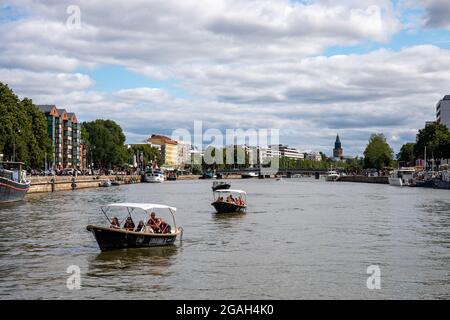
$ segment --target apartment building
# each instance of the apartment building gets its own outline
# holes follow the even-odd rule
[[[72,168],[80,168],[80,133],[81,129],[76,116],[75,113],[68,112],[64,109],[59,109],[54,105],[36,105],[45,115],[47,119],[47,130],[52,143],[53,153],[51,157],[52,165],[53,169]]]

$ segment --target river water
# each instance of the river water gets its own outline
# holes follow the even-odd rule
[[[450,195],[449,191],[347,183],[329,183],[308,178],[276,180],[231,180],[233,189],[243,189],[248,191],[248,214],[214,215],[211,205],[211,181],[179,181],[160,184],[139,184],[34,195],[28,195],[25,202],[0,207],[0,299],[290,299],[450,299]],[[156,202],[178,207],[176,224],[184,227],[183,241],[172,247],[124,250],[101,253],[92,234],[85,230],[88,223],[106,224],[99,206],[112,202]],[[69,265],[80,266],[81,289],[70,290],[66,285]],[[366,268],[375,264],[380,270],[381,289],[369,290],[366,283],[369,275]]]

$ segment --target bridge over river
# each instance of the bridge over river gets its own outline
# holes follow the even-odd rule
[[[285,176],[290,177],[294,175],[322,175],[327,173],[328,169],[324,169],[292,168],[283,169],[261,168],[235,168],[231,169],[227,169],[217,170],[215,174],[225,177],[231,175],[252,176],[258,176],[262,177],[273,176]]]

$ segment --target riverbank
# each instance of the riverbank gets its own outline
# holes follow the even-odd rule
[[[58,176],[54,177],[50,176],[44,177],[41,176],[37,177],[30,177],[31,185],[28,193],[40,193],[82,189],[87,188],[97,188],[101,182],[106,180],[117,181],[122,184],[140,183],[140,176],[136,175],[129,175],[127,176],[79,176],[75,177],[71,176]]]
[[[359,176],[340,176],[337,181],[342,182],[351,182],[362,183],[383,184],[389,184],[389,178],[386,176],[375,177]]]

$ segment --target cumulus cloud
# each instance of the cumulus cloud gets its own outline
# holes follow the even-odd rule
[[[18,0],[33,13],[30,18],[0,26],[1,38],[0,47],[4,53],[1,63],[16,67],[48,67],[47,61],[30,61],[29,65],[15,56],[17,52],[31,52],[53,57],[54,68],[73,69],[82,64],[112,63],[144,66],[184,64],[194,61],[224,61],[252,59],[284,59],[293,55],[298,57],[320,53],[326,46],[352,44],[367,40],[385,41],[399,29],[399,23],[389,3],[375,1],[356,3],[351,7],[321,2],[306,5],[299,2],[281,1],[188,0],[180,2],[175,0],[161,1],[146,1],[142,0],[126,2],[116,0],[105,2],[83,0],[69,1],[81,9],[81,29],[72,29],[65,27],[67,3],[63,1],[41,2]]]
[[[45,94],[55,95],[64,91],[73,91],[86,89],[90,87],[94,84],[94,81],[87,75],[79,73],[57,73],[44,71],[38,72],[30,70],[16,69],[0,68],[0,80],[10,85],[15,90],[19,92],[25,92],[30,95],[30,99],[33,96]]]
[[[364,54],[323,56],[325,49],[334,46],[350,46],[368,42],[387,43],[402,27],[398,12],[389,0],[351,0],[345,1],[319,0],[306,3],[286,0],[272,1],[205,0],[167,1],[146,0],[126,1],[112,0],[107,2],[80,0],[67,2],[53,0],[43,1],[17,0],[14,6],[27,9],[27,15],[0,23],[0,80],[7,83],[22,96],[29,96],[37,103],[54,103],[77,112],[79,119],[112,118],[122,125],[130,142],[135,142],[154,132],[169,134],[175,128],[192,128],[193,120],[203,120],[205,128],[281,128],[281,142],[307,149],[316,149],[330,154],[335,135],[338,130],[349,154],[361,154],[370,133],[385,132],[396,148],[404,141],[414,138],[414,130],[434,118],[434,104],[449,88],[450,51],[427,45],[406,48],[396,51],[381,49]],[[106,92],[97,91],[89,72],[102,65],[117,65],[155,80],[173,80],[190,97],[180,97],[166,89],[143,86]],[[81,29],[66,28],[68,4],[80,6],[81,12]],[[429,1],[428,12],[439,1]]]

